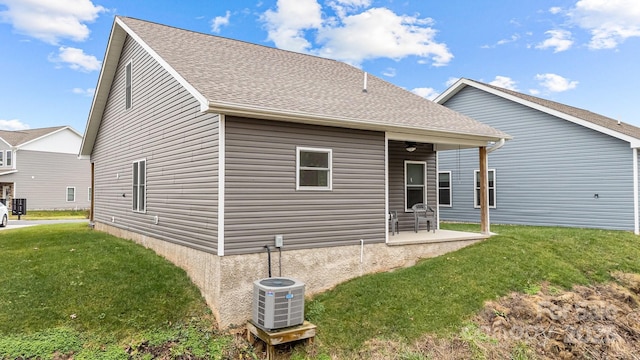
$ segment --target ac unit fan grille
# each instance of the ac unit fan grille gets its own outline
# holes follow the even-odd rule
[[[264,329],[270,330],[303,324],[304,319],[304,284],[291,281],[294,285],[281,288],[276,287],[270,288],[256,281],[254,289],[254,323]]]

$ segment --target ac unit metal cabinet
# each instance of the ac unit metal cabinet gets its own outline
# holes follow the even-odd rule
[[[298,325],[304,323],[304,304],[305,284],[295,279],[274,277],[254,281],[253,314],[253,323],[257,326],[268,331]]]

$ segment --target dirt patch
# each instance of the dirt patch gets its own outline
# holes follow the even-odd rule
[[[611,275],[619,282],[592,286],[576,286],[570,291],[561,291],[544,283],[535,295],[513,293],[499,300],[488,302],[484,308],[461,333],[449,339],[441,339],[426,335],[410,346],[397,341],[375,339],[368,342],[359,355],[366,358],[384,360],[416,358],[437,359],[594,359],[625,359],[640,360],[640,274],[615,273]]]
[[[631,282],[622,285],[610,284],[587,287],[577,285],[571,292],[549,293],[549,287],[544,285],[542,291],[535,295],[527,295],[515,293],[498,301],[488,303],[476,320],[483,332],[505,344],[522,342],[535,351],[538,358],[547,359],[640,359],[640,316],[638,292],[632,290]],[[619,281],[624,282],[627,277],[618,277]],[[631,280],[636,277],[630,275]]]

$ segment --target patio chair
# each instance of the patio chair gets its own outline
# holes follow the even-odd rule
[[[390,228],[393,236],[395,233],[399,233],[398,222],[398,215],[396,210],[392,210],[388,212],[390,213],[389,214]]]
[[[433,208],[423,203],[419,203],[412,206],[412,208],[414,215],[414,231],[417,233],[419,229],[419,224],[422,222],[426,223],[427,227],[427,231],[430,231],[432,226],[435,233],[436,229],[436,223],[435,212]]]

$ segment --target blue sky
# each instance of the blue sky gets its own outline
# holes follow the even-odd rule
[[[0,0],[0,129],[11,130],[68,125],[83,133],[114,16],[128,16],[196,31],[345,61],[387,81],[431,99],[460,77],[470,78],[582,108],[629,123],[640,126],[640,114],[638,110],[640,71],[640,0],[450,0],[446,1],[416,0],[264,0],[206,1],[184,0]]]

